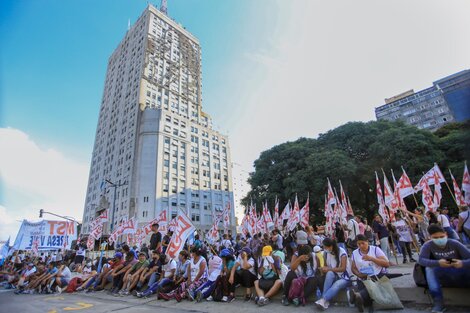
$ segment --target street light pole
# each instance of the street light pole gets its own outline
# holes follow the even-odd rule
[[[114,183],[107,179],[104,180],[111,185],[114,189],[113,203],[113,207],[111,217],[110,232],[114,231],[113,230],[114,223],[114,219],[115,205],[116,199],[116,188],[119,187],[126,185],[128,184],[125,182],[122,184],[118,184]]]

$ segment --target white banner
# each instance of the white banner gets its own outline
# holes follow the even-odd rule
[[[70,249],[72,241],[77,239],[77,227],[76,223],[64,221],[53,221],[45,220],[35,223],[24,220],[23,221],[17,236],[13,248],[16,250],[32,250],[33,248],[39,250],[47,250]]]
[[[195,228],[191,221],[186,214],[179,214],[176,218],[176,226],[172,237],[165,253],[172,258],[176,259],[180,251],[182,250],[187,239],[192,232],[194,234]]]

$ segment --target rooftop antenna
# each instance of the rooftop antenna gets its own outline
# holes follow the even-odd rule
[[[161,2],[160,11],[166,15],[168,15],[167,12],[167,0],[161,0]]]

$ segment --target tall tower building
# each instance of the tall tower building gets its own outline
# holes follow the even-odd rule
[[[109,59],[91,163],[83,217],[83,233],[90,233],[90,221],[100,214],[104,209],[109,208],[110,221],[105,224],[105,233],[111,232],[124,219],[135,217],[140,226],[157,217],[162,210],[167,210],[169,219],[176,216],[180,208],[190,217],[197,228],[204,231],[210,229],[214,215],[219,215],[227,205],[231,204],[231,230],[235,230],[234,206],[230,150],[228,137],[212,129],[211,117],[202,110],[202,90],[201,49],[198,39],[173,20],[150,4],[124,37]]]

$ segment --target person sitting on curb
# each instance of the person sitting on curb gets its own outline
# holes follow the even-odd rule
[[[437,224],[431,224],[428,229],[431,239],[423,245],[419,258],[419,264],[425,267],[426,278],[431,295],[433,299],[433,304],[432,313],[439,313],[444,311],[443,295],[441,286],[450,287],[460,287],[458,288],[470,287],[470,250],[458,241],[452,239],[448,239],[448,235],[444,228]]]
[[[353,274],[357,276],[359,279],[357,283],[358,290],[349,289],[348,294],[350,303],[354,303],[360,312],[364,312],[364,306],[371,304],[370,296],[365,286],[362,281],[368,278],[368,276],[374,276],[379,278],[385,275],[385,269],[390,266],[389,260],[383,251],[378,247],[369,245],[368,239],[364,235],[360,234],[356,237],[358,248],[353,251],[351,259],[352,259],[351,269]]]

